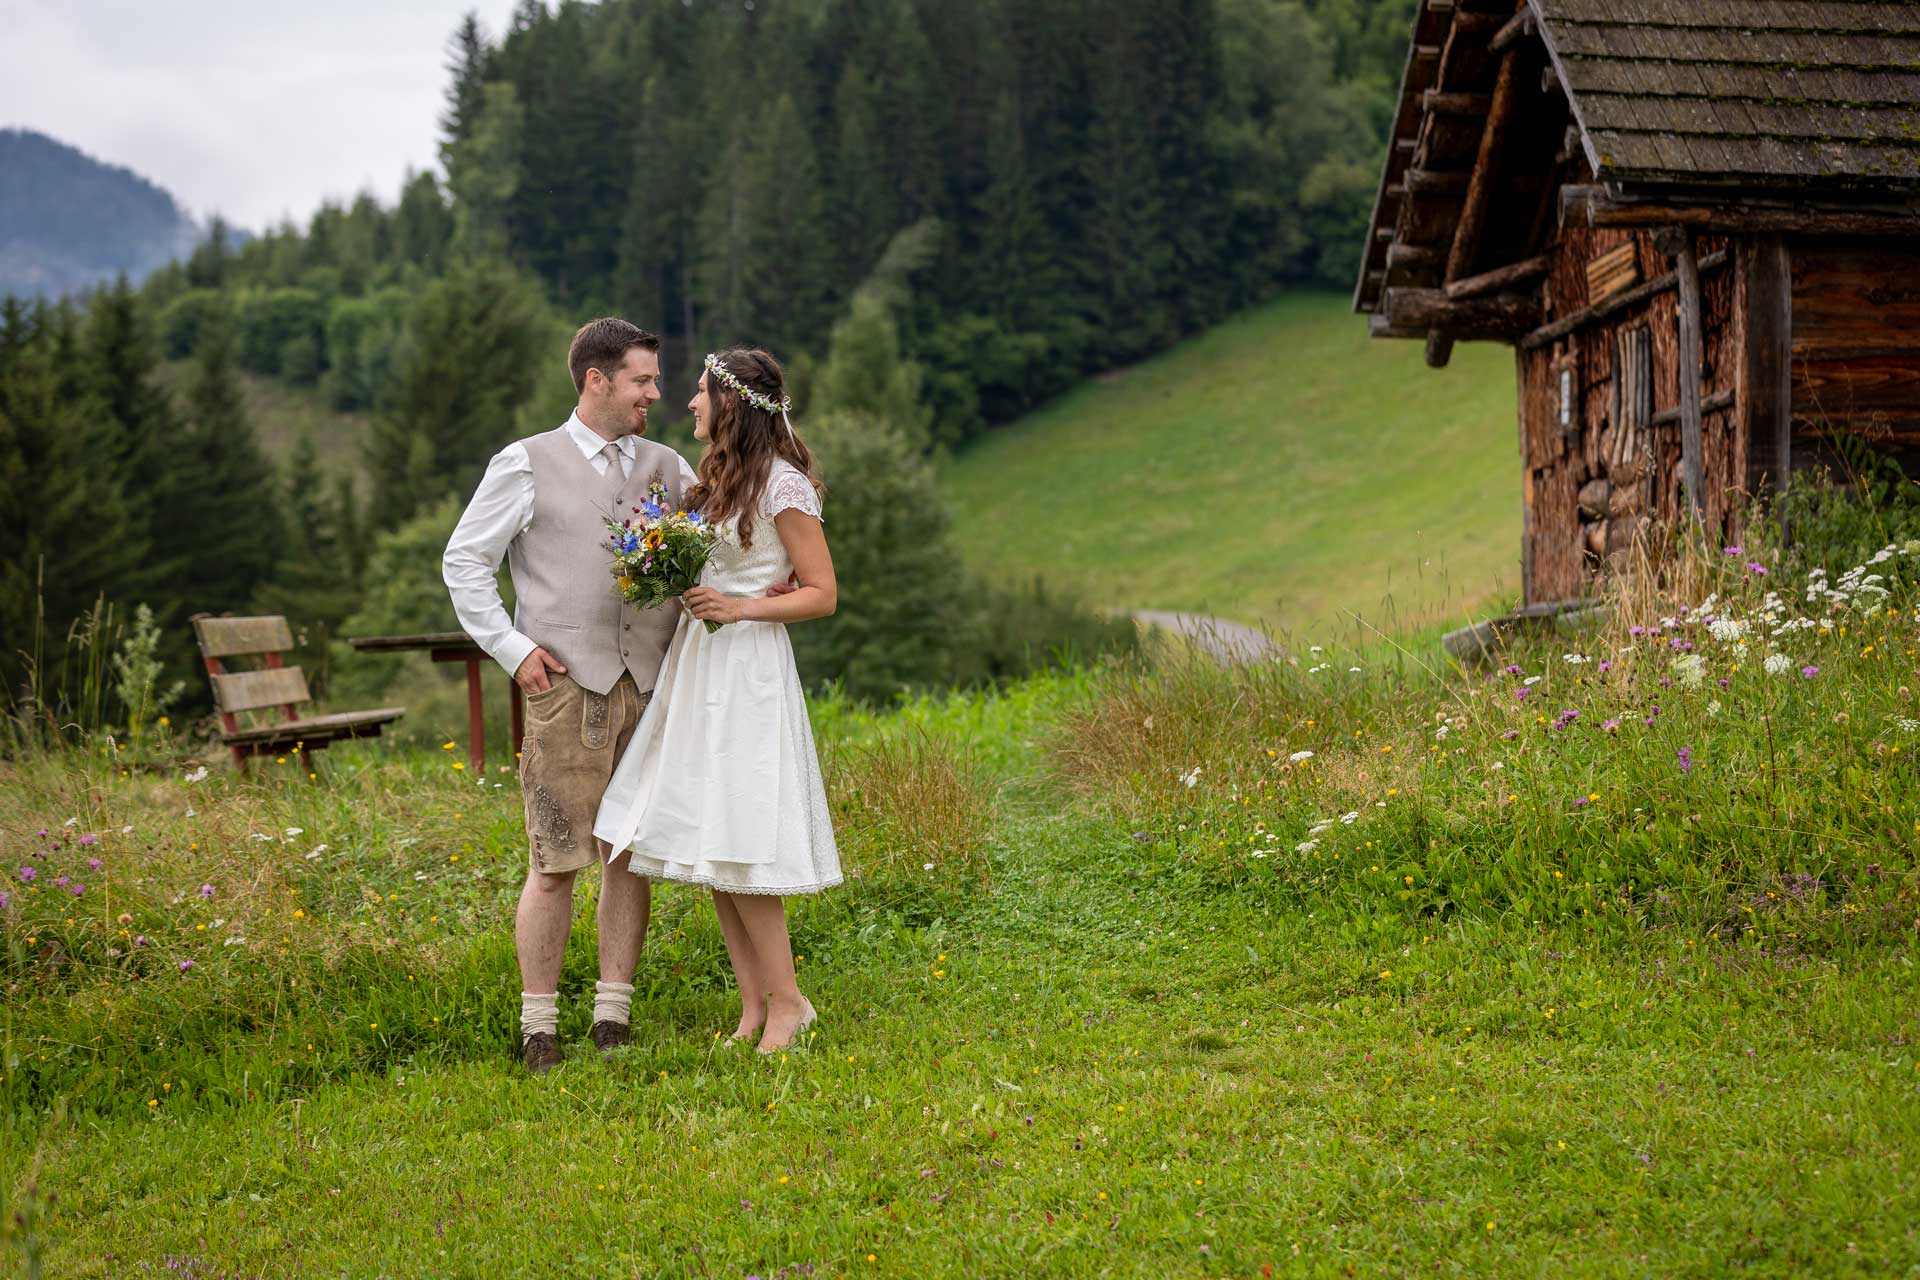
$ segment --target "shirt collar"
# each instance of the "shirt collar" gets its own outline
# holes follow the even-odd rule
[[[585,457],[590,459],[600,454],[609,442],[589,428],[578,416],[577,411],[572,413],[564,426],[570,437]],[[623,455],[630,460],[635,457],[636,448],[634,436],[626,436],[615,442]]]

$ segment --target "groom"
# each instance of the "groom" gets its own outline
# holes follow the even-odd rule
[[[531,864],[516,912],[515,937],[522,982],[522,1059],[538,1075],[563,1060],[557,1036],[557,990],[578,871],[594,863],[604,866],[598,912],[600,980],[596,985],[591,1040],[603,1052],[627,1040],[634,974],[648,923],[649,881],[627,871],[627,853],[608,864],[609,847],[592,837],[595,814],[610,777],[646,706],[680,612],[678,602],[636,611],[613,592],[605,517],[644,502],[651,482],[665,486],[669,508],[680,506],[695,474],[675,450],[644,438],[649,408],[661,398],[657,337],[619,318],[602,318],[582,326],[573,338],[567,361],[579,402],[565,425],[509,445],[494,457],[444,551],[443,576],[463,630],[513,676],[526,700],[526,728],[520,763]],[[495,579],[503,556],[508,560],[516,596],[515,616],[508,618]]]

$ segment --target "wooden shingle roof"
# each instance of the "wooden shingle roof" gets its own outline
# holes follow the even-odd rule
[[[1812,228],[1817,210],[1878,210],[1899,234],[1920,234],[1920,0],[1421,0],[1355,292],[1355,309],[1379,316],[1389,291],[1468,287],[1460,280],[1539,253],[1551,233],[1556,194],[1598,193],[1608,200],[1639,203],[1644,212],[1728,219],[1741,208],[1773,230]],[[1497,136],[1487,123],[1502,61],[1520,60],[1520,112]],[[1488,197],[1480,225],[1467,215],[1476,173],[1490,162]],[[1455,241],[1463,217],[1476,234],[1464,247]]]
[[[1829,191],[1920,189],[1920,6],[1896,0],[1531,0],[1547,48],[1567,92],[1597,179],[1663,186],[1738,186]]]

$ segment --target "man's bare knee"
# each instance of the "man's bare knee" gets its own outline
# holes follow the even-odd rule
[[[548,873],[535,870],[529,872],[527,886],[531,891],[542,896],[563,895],[571,896],[578,871],[571,871]]]

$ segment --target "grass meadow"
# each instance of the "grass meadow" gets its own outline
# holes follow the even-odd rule
[[[984,437],[956,457],[944,485],[954,508],[956,540],[974,567],[1018,580],[1039,570],[1101,607],[1202,612],[1300,635],[1353,627],[1349,611],[1392,634],[1450,619],[1517,593],[1520,501],[1511,353],[1505,347],[1463,344],[1445,371],[1426,367],[1418,343],[1372,341],[1343,296],[1301,294],[1250,310],[1140,365],[1083,384],[1052,404]]]
[[[720,1046],[731,1008],[722,942],[702,895],[663,888],[637,982],[635,1043],[604,1061],[585,1046],[594,917],[583,891],[561,992],[568,1064],[537,1080],[517,1068],[510,912],[526,857],[510,761],[475,777],[456,750],[335,747],[315,782],[285,764],[249,776],[113,746],[0,764],[5,1006],[0,1046],[5,1259],[19,1274],[57,1276],[838,1276],[1879,1275],[1920,1274],[1920,1011],[1913,963],[1920,922],[1919,542],[1846,574],[1807,576],[1763,552],[1694,554],[1656,586],[1623,589],[1603,628],[1484,671],[1437,670],[1424,648],[1378,663],[1302,636],[1291,660],[1253,667],[1109,668],[873,712],[831,700],[813,706],[850,883],[791,912],[803,983],[823,1015],[805,1047],[769,1060]]]

